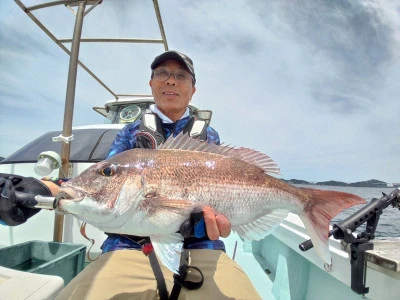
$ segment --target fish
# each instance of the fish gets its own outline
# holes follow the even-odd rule
[[[296,213],[301,218],[319,256],[327,265],[332,264],[328,245],[329,223],[332,218],[343,210],[355,205],[365,203],[361,197],[347,193],[294,186],[274,176],[280,175],[280,169],[272,158],[261,152],[247,148],[213,144],[198,140],[181,133],[176,137],[169,138],[157,149],[145,149],[137,148],[123,152],[91,166],[76,177],[64,183],[60,188],[60,193],[64,196],[58,201],[57,210],[62,213],[68,213],[106,232],[150,237],[154,252],[162,263],[173,272],[177,273],[183,245],[183,238],[179,231],[181,224],[189,218],[191,213],[202,209],[207,206],[212,208],[216,214],[223,214],[229,220],[231,227],[242,239],[250,241],[262,239],[276,228],[290,212]]]

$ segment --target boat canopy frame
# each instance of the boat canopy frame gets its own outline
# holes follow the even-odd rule
[[[63,44],[73,43],[74,39],[62,38],[58,38],[31,12],[36,10],[61,5],[65,5],[77,18],[77,13],[72,8],[82,2],[86,3],[86,5],[91,5],[91,7],[83,13],[83,18],[98,5],[104,1],[102,0],[69,0],[55,1],[27,7],[23,4],[21,0],[14,0],[20,7],[44,33],[60,47],[67,55],[71,56],[71,51]],[[162,44],[165,51],[169,50],[165,32],[161,15],[158,3],[158,0],[152,0],[161,36],[161,38],[151,38],[147,39],[141,38],[104,38],[100,37],[96,38],[79,38],[79,43],[121,43],[144,44]],[[83,69],[118,101],[122,97],[152,97],[152,95],[146,94],[128,94],[118,93],[115,91],[95,74],[92,70],[77,58],[77,64]]]
[[[68,174],[71,144],[70,143],[74,138],[72,132],[72,122],[73,118],[77,71],[78,65],[82,68],[104,88],[118,101],[119,97],[124,96],[132,96],[134,97],[143,96],[147,97],[151,95],[127,95],[118,94],[109,87],[84,64],[79,59],[79,50],[81,42],[94,42],[137,43],[144,43],[151,44],[158,43],[163,45],[165,51],[168,51],[168,46],[158,2],[157,0],[152,0],[161,35],[161,39],[142,39],[128,38],[124,39],[118,38],[81,38],[82,29],[84,17],[96,7],[104,1],[102,0],[65,0],[48,2],[28,7],[24,5],[21,0],[14,0],[25,13],[66,53],[70,56],[64,115],[62,134],[53,138],[53,142],[61,141],[61,167],[59,173],[59,177],[63,177],[63,174]],[[55,6],[64,5],[75,15],[75,23],[72,39],[58,39],[32,12],[37,10]],[[64,222],[64,215],[55,215],[53,240],[57,242],[62,242]],[[71,50],[64,46],[65,43],[71,43]],[[77,7],[76,12],[73,7]],[[89,8],[85,11],[87,5]]]

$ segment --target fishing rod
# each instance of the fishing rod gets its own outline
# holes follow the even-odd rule
[[[341,239],[350,244],[351,252],[351,289],[359,294],[365,294],[369,292],[369,288],[365,286],[365,281],[366,265],[364,259],[365,250],[373,250],[373,245],[370,241],[375,238],[375,232],[381,215],[384,209],[390,206],[400,209],[400,188],[397,188],[389,194],[382,193],[382,197],[378,199],[374,198],[359,210],[341,222],[337,224],[332,225],[332,230],[329,231],[329,237],[332,236],[336,239]],[[311,240],[307,240],[299,245],[300,250],[307,251],[314,247]],[[366,230],[354,236],[353,234],[357,228],[364,224],[366,221]]]

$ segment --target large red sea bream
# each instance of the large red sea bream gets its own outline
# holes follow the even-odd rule
[[[68,196],[58,202],[58,209],[63,212],[72,214],[105,232],[118,233],[150,237],[156,254],[163,263],[173,271],[178,270],[183,238],[178,232],[182,223],[189,218],[190,213],[205,206],[210,206],[218,213],[224,214],[230,222],[233,230],[246,240],[258,240],[262,238],[286,217],[289,211],[298,214],[304,223],[318,254],[325,263],[331,264],[328,242],[329,221],[337,214],[348,207],[366,202],[361,198],[348,193],[295,187],[267,174],[279,174],[279,169],[272,159],[265,154],[249,149],[210,144],[196,140],[182,134],[175,138],[169,138],[158,150],[144,149],[133,149],[119,154],[109,159],[93,165],[77,177],[65,183],[60,191]]]

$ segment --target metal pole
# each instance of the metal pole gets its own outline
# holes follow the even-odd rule
[[[72,137],[72,125],[74,105],[77,72],[79,49],[86,1],[81,1],[79,4],[76,18],[71,49],[68,78],[66,96],[64,115],[63,130],[62,137],[67,138]],[[70,142],[61,142],[61,148],[62,170],[60,170],[59,177],[64,177],[64,174],[68,174],[69,167],[70,147]],[[55,214],[53,241],[62,242],[63,230],[64,216]]]
[[[166,37],[164,29],[161,15],[158,2],[157,0],[153,0],[153,3],[159,27],[163,42],[165,51],[168,51],[168,44],[166,38]]]

